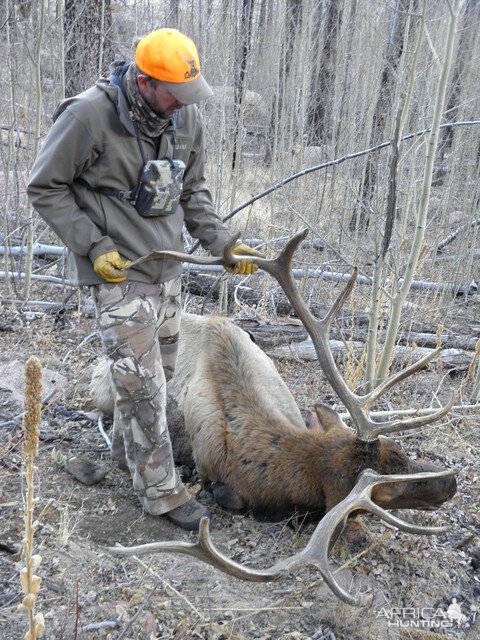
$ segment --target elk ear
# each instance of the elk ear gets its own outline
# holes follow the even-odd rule
[[[301,413],[303,418],[307,429],[312,430],[317,430],[324,431],[324,430],[318,419],[316,412],[308,409],[302,410],[301,409]]]
[[[333,428],[346,428],[346,426],[341,419],[336,411],[335,411],[326,405],[322,403],[315,404],[315,411],[316,415],[319,425],[317,428],[326,432]]]

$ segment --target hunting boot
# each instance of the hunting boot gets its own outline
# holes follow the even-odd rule
[[[211,521],[212,515],[209,509],[198,502],[193,498],[186,503],[170,511],[165,514],[172,523],[186,530],[198,531],[201,518],[205,516]]]

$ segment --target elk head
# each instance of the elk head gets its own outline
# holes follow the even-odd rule
[[[329,332],[332,323],[353,288],[357,273],[355,269],[346,286],[323,319],[315,318],[308,309],[294,281],[291,268],[294,252],[308,232],[302,231],[293,237],[275,259],[247,256],[261,268],[273,276],[279,283],[311,337],[320,364],[327,379],[347,409],[355,426],[356,435],[342,423],[337,413],[323,405],[317,405],[316,410],[319,425],[329,443],[329,456],[331,460],[331,473],[323,473],[335,487],[335,491],[327,492],[330,496],[326,514],[317,527],[309,543],[303,551],[264,570],[254,570],[235,563],[216,550],[209,536],[208,519],[202,523],[198,542],[193,544],[177,542],[156,543],[129,548],[108,548],[112,553],[133,554],[156,552],[176,552],[192,555],[236,577],[248,580],[265,581],[275,580],[294,567],[310,563],[318,566],[327,584],[339,598],[350,604],[358,604],[359,600],[344,591],[334,578],[328,566],[328,553],[342,530],[349,515],[364,511],[376,514],[386,522],[407,532],[426,534],[439,533],[443,528],[415,526],[397,518],[385,510],[391,508],[424,508],[440,504],[453,495],[456,489],[455,470],[438,471],[432,464],[409,461],[399,446],[384,434],[425,426],[441,419],[452,407],[454,399],[431,415],[389,422],[374,422],[370,416],[370,409],[380,396],[404,379],[418,371],[439,354],[440,350],[436,350],[413,365],[381,382],[378,387],[364,395],[358,395],[349,389],[336,366],[329,344]],[[222,258],[203,258],[169,251],[155,252],[134,262],[131,266],[148,260],[161,258],[200,264],[232,264],[246,257],[232,255],[231,250],[237,238],[233,238],[225,250]],[[370,469],[373,464],[379,473]]]
[[[325,433],[323,446],[329,449],[329,459],[325,462],[331,469],[322,475],[327,479],[331,478],[332,482],[326,492],[326,507],[327,511],[343,499],[355,484],[360,473],[367,468],[373,468],[383,475],[400,474],[414,474],[440,471],[434,464],[421,460],[412,460],[393,439],[383,436],[370,440],[364,440],[354,435],[341,419],[337,412],[324,404],[317,404],[315,408],[316,418],[312,428],[321,430]],[[375,487],[372,495],[375,502],[386,509],[414,508],[419,509],[431,509],[440,505],[454,495],[456,490],[456,481],[454,477],[436,478],[407,483],[388,483]],[[342,473],[338,474],[338,469],[343,469]]]

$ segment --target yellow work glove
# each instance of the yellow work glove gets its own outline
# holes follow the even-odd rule
[[[131,261],[126,259],[121,258],[121,257],[117,251],[112,251],[101,255],[96,258],[93,263],[94,271],[99,277],[108,282],[117,283],[124,281],[126,278],[126,274],[119,271],[117,271],[129,265]]]
[[[249,275],[255,273],[258,267],[250,260],[246,259],[232,265],[224,265],[225,270],[233,274]],[[260,257],[264,257],[264,255],[242,243],[238,243],[232,250],[232,254],[237,255],[248,255]]]

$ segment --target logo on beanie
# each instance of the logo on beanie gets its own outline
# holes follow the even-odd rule
[[[200,70],[195,67],[195,59],[190,60],[188,59],[185,61],[189,63],[187,64],[190,64],[190,70],[186,71],[184,75],[185,79],[194,78],[200,73]]]

